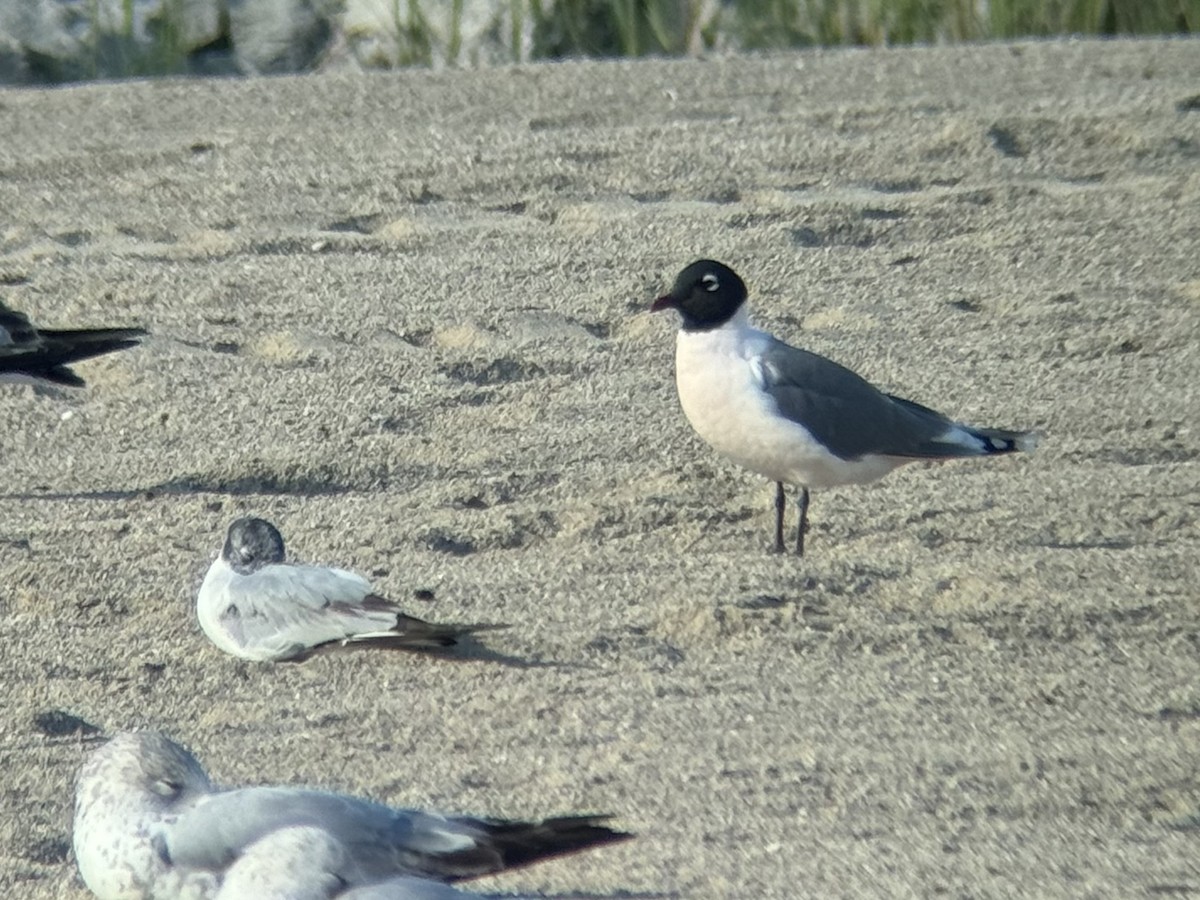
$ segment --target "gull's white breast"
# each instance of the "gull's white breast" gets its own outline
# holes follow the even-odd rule
[[[227,564],[223,557],[218,557],[213,563],[206,574],[199,591],[197,602],[197,616],[202,629],[208,638],[219,648],[225,652],[235,656],[244,657],[246,652],[239,642],[230,635],[221,622],[221,617],[230,602],[230,589],[234,579],[241,577]]]

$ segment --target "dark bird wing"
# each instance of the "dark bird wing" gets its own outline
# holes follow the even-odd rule
[[[826,358],[773,339],[754,362],[761,387],[773,399],[781,415],[802,426],[837,456],[850,461],[871,454],[907,458],[940,458],[981,455],[1024,448],[1025,432],[970,428],[917,403],[882,392],[853,371]]]
[[[363,607],[369,609],[375,601],[379,604],[378,608],[391,611],[395,616],[395,623],[389,630],[356,634],[346,639],[345,643],[350,645],[363,643],[400,650],[436,652],[456,646],[461,638],[482,632],[506,629],[509,625],[476,623],[466,624],[437,624],[399,612],[392,602],[375,595],[370,595],[363,600]]]
[[[40,329],[34,326],[24,314],[0,305],[0,373],[25,376],[72,387],[84,386],[85,382],[67,366],[84,359],[136,346],[148,332],[140,328],[63,330]]]

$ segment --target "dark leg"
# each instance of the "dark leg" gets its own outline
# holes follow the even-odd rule
[[[797,502],[799,507],[799,516],[796,547],[796,555],[802,557],[804,554],[804,544],[805,536],[808,530],[808,524],[807,515],[809,504],[809,491],[807,487],[801,487]]]
[[[776,525],[775,532],[776,538],[774,552],[779,553],[783,553],[785,549],[784,538],[784,517],[786,502],[784,485],[780,482],[776,482],[776,490],[775,507],[776,513]]]

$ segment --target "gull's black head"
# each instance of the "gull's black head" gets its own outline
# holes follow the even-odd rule
[[[670,292],[656,300],[651,308],[653,312],[674,307],[682,316],[684,331],[699,331],[717,328],[732,318],[747,298],[747,289],[741,278],[728,266],[712,260],[699,260],[684,268],[678,275]]]
[[[230,525],[222,553],[223,559],[239,574],[247,575],[267,565],[282,563],[285,558],[285,547],[281,533],[271,523],[259,518],[242,517],[236,520]]]

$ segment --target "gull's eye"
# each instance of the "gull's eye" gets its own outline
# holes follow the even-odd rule
[[[719,287],[719,279],[714,275],[709,273],[702,276],[700,280],[706,291],[711,292],[715,292]]]
[[[153,792],[161,796],[169,798],[178,796],[182,792],[183,786],[181,783],[167,779],[157,779],[150,785]]]

